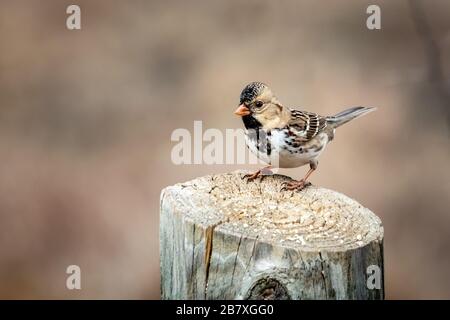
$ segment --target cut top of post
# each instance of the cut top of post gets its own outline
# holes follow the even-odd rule
[[[281,191],[283,182],[290,181],[288,177],[280,175],[267,176],[261,181],[257,179],[251,183],[242,179],[244,172],[237,171],[232,173],[210,175],[168,187],[163,190],[162,197],[166,198],[171,197],[173,209],[195,224],[205,228],[214,227],[216,231],[255,239],[280,246],[299,249],[303,251],[345,251],[362,247],[373,241],[383,241],[383,228],[380,219],[372,212],[354,200],[340,193],[320,187],[310,186],[301,191]]]

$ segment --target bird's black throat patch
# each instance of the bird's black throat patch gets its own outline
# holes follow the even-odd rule
[[[251,115],[247,115],[242,117],[243,122],[246,129],[258,129],[262,127],[262,124],[256,119]]]
[[[247,130],[246,134],[250,144],[254,145],[258,151],[264,153],[270,157],[272,150],[271,142],[270,141],[271,131],[265,131],[262,127],[261,123],[250,115],[242,117],[245,126]]]

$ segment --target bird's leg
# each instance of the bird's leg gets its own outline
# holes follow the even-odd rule
[[[294,180],[293,181],[285,182],[283,187],[282,190],[295,190],[300,191],[311,184],[311,183],[307,181],[307,180],[312,173],[317,169],[318,164],[317,160],[310,162],[310,168],[304,178],[298,181]]]
[[[247,174],[243,176],[243,179],[247,178],[247,181],[252,181],[259,177],[261,177],[261,180],[264,176],[271,175],[274,173],[269,169],[271,169],[271,165],[270,165],[257,170],[256,172],[251,174]]]

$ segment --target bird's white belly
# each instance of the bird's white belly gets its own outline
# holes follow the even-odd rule
[[[302,166],[309,163],[314,159],[318,158],[323,149],[319,152],[311,151],[306,151],[302,153],[295,153],[285,149],[281,149],[278,154],[276,153],[271,154],[271,164],[276,167],[283,168],[293,168]]]
[[[328,138],[326,134],[320,134],[314,138],[323,147],[318,150],[314,148],[303,147],[299,148],[294,148],[287,143],[285,134],[281,131],[277,131],[273,130],[271,136],[268,137],[271,151],[269,156],[264,148],[258,148],[257,144],[254,140],[250,139],[246,135],[246,143],[250,151],[254,154],[261,160],[269,164],[274,167],[283,168],[290,168],[299,167],[309,163],[313,160],[319,157],[319,156],[323,151],[328,141]]]
[[[326,134],[320,135],[320,134],[316,137],[317,141],[322,146],[319,151],[315,148],[309,148],[304,145],[301,149],[295,148],[287,144],[285,133],[284,135],[282,131],[273,131],[271,138],[272,151],[271,158],[271,165],[282,168],[290,168],[299,167],[309,163],[313,160],[319,157],[319,156],[323,151],[328,141],[328,138]]]
[[[310,153],[298,154],[293,154],[285,151],[281,151],[278,159],[274,156],[272,156],[272,162],[274,166],[281,168],[293,168],[302,166],[309,163],[312,160],[318,156],[318,154],[316,155]]]

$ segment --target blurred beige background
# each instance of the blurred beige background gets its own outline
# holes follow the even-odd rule
[[[321,158],[319,169],[312,179],[313,183],[345,193],[371,209],[382,218],[385,229],[385,266],[387,298],[450,298],[450,198],[449,146],[450,2],[445,0],[415,1],[236,1],[31,1],[10,1],[0,3],[0,298],[159,298],[158,208],[160,190],[165,186],[207,174],[255,166],[175,166],[170,162],[171,132],[178,127],[192,129],[194,120],[202,120],[204,128],[241,128],[241,121],[233,115],[241,90],[246,83],[257,80],[269,83],[283,103],[327,115],[355,105],[378,106],[378,111],[341,128]],[[65,288],[66,266],[76,264],[82,268],[82,291],[70,291]],[[78,3],[82,10],[82,31],[66,30],[66,6]],[[379,4],[382,11],[382,31],[370,31],[365,27],[368,4]],[[298,179],[305,173],[306,167],[284,172]]]

